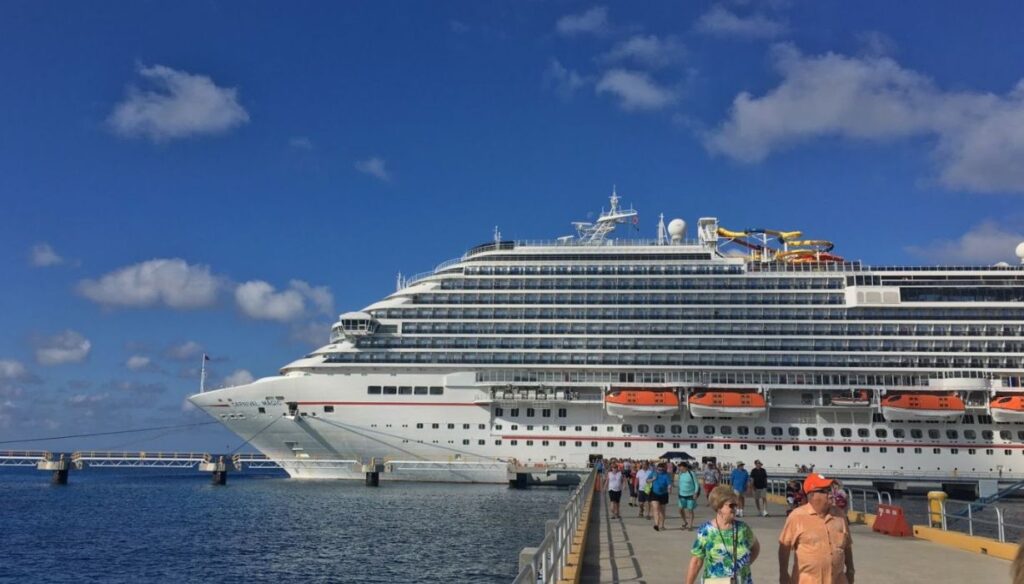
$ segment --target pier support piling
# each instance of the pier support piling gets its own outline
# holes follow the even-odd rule
[[[379,487],[380,475],[384,470],[384,465],[375,459],[371,459],[370,464],[364,464],[362,469],[365,474],[365,485],[371,487]]]
[[[42,460],[37,465],[37,470],[52,471],[51,484],[58,485],[67,485],[70,468],[70,462],[66,459],[64,454],[61,454],[59,460]]]
[[[218,486],[226,486],[228,470],[223,456],[220,456],[216,462],[204,462],[199,464],[199,471],[212,472],[212,484]]]

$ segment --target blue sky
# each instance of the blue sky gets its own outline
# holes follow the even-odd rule
[[[203,421],[202,415],[182,408],[183,397],[197,388],[201,353],[210,353],[212,385],[267,375],[325,338],[336,313],[361,308],[393,290],[396,274],[421,272],[489,238],[496,224],[507,239],[555,238],[602,208],[614,183],[623,201],[639,209],[641,235],[652,238],[659,213],[688,220],[717,215],[727,228],[772,227],[836,241],[839,254],[869,263],[968,264],[1014,261],[1013,247],[1024,238],[1024,53],[1022,4],[779,2],[578,3],[574,2],[329,3],[201,2],[7,3],[0,11],[0,259],[8,275],[0,299],[0,447],[77,447],[233,449],[240,441],[217,428],[44,443],[12,443],[25,438]]]

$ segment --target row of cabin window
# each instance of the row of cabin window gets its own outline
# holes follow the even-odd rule
[[[923,448],[916,447],[912,449],[914,454],[923,454]],[[960,449],[956,448],[949,448],[949,454],[958,455]],[[599,446],[599,441],[589,441],[589,447],[595,448]],[[906,447],[896,447],[895,451],[899,454],[905,453]],[[574,447],[584,447],[584,441],[574,441]],[[943,449],[939,448],[932,448],[932,454],[941,454]],[[533,440],[525,440],[525,446],[532,446],[537,442]],[[835,447],[826,445],[825,452],[835,452]],[[508,441],[510,445],[517,446],[520,440],[513,439]],[[852,447],[844,446],[841,451],[847,453],[852,452]],[[994,449],[984,449],[985,455],[994,455]],[[632,446],[632,442],[623,442],[621,446],[628,449]],[[977,454],[977,449],[969,448],[966,453],[973,455]],[[542,439],[540,446],[549,446],[551,441]],[[1012,456],[1012,450],[1004,449],[1002,453],[1006,456]],[[879,447],[878,451],[883,454],[888,452],[888,447]],[[568,441],[558,441],[558,446],[563,447],[568,446]],[[615,442],[606,442],[606,447],[613,448],[617,446]],[[670,443],[673,450],[681,447],[681,443]],[[502,439],[496,439],[493,444],[500,447],[503,443]],[[781,445],[774,445],[774,451],[781,451],[785,448]],[[867,453],[871,452],[871,447],[862,447],[861,452]],[[807,449],[812,452],[817,451],[818,447],[812,445]],[[655,443],[658,449],[665,448],[665,443]],[[795,445],[791,447],[792,451],[800,451],[800,446]],[[486,440],[480,438],[477,445],[485,445]],[[767,450],[766,445],[758,445],[758,450]],[[465,438],[462,445],[469,445],[471,441]],[[713,449],[715,445],[708,443],[705,448]],[[698,444],[694,443],[689,446],[696,449]],[[745,450],[747,445],[740,445],[740,449]],[[724,445],[724,449],[730,449],[730,445]]]
[[[520,408],[510,408],[508,412],[509,417],[520,417]],[[537,413],[536,408],[525,408],[525,417],[535,417]],[[552,409],[548,408],[542,408],[540,411],[540,417],[551,417]],[[505,409],[497,406],[494,413],[495,417],[501,417],[505,415]],[[567,408],[557,408],[557,417],[567,417]]]
[[[436,386],[427,387],[423,386],[368,386],[368,394],[373,395],[442,395],[444,388]]]
[[[923,429],[913,428],[909,430],[911,439],[923,439],[926,434],[928,439],[942,439],[943,433],[937,429]],[[775,426],[770,428],[771,436],[780,437],[785,434],[791,437],[801,436],[801,429],[793,426],[786,428]],[[733,427],[726,425],[718,427],[707,425],[702,428],[705,435],[733,435]],[[959,439],[960,431],[953,429],[946,429],[944,435],[946,439]],[[804,436],[817,437],[819,433],[818,427],[803,428]],[[887,438],[890,431],[884,428],[876,428],[873,435],[877,438]],[[821,435],[825,437],[834,437],[837,429],[830,427],[821,428]],[[906,438],[907,430],[900,428],[894,428],[891,435],[895,438]],[[962,431],[965,439],[973,440],[978,438],[977,432],[971,429],[967,429]],[[872,435],[867,428],[856,428],[857,438],[868,438]],[[845,438],[853,437],[853,428],[839,428],[839,436]],[[766,436],[769,430],[762,426],[755,426],[752,433],[757,436]],[[736,435],[745,436],[750,434],[750,428],[746,426],[736,426]],[[1000,430],[999,437],[1004,440],[1013,440],[1014,434],[1009,430]],[[645,434],[650,433],[650,426],[646,424],[637,424],[636,433]],[[981,439],[992,440],[995,433],[991,430],[981,430]],[[654,434],[665,434],[665,425],[655,424]],[[682,434],[682,425],[672,425],[670,429],[672,434]],[[622,424],[623,433],[633,433],[633,424]],[[698,434],[698,425],[688,425],[687,434]],[[1024,440],[1024,430],[1016,432],[1017,440]]]

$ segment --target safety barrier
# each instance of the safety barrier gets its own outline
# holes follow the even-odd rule
[[[582,555],[578,549],[574,553],[573,546],[582,544],[586,534],[580,532],[585,530],[586,521],[594,496],[597,475],[596,470],[591,470],[587,477],[574,490],[570,499],[561,512],[557,521],[548,528],[546,535],[537,548],[525,548],[520,556],[520,569],[514,584],[558,583],[566,576],[566,568],[571,555],[575,556],[577,565]],[[579,573],[577,569],[573,579],[578,581]]]

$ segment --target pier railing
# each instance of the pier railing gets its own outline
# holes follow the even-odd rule
[[[850,511],[868,514],[877,514],[878,505],[892,505],[891,493],[871,488],[862,488],[845,486],[841,489],[845,492]],[[769,481],[769,493],[786,498],[786,489],[788,481],[775,479]]]
[[[968,534],[972,536],[977,535],[991,537],[1001,542],[1017,542],[1024,532],[1024,524],[1006,522],[1004,510],[997,506],[991,506],[984,510],[975,510],[975,506],[972,502],[952,500],[942,500],[937,518],[935,511],[929,511],[929,519],[933,527],[940,527],[945,531],[955,531]]]
[[[574,539],[586,508],[587,497],[593,495],[597,478],[596,470],[592,469],[585,479],[575,488],[570,499],[561,512],[557,521],[547,529],[547,533],[540,545],[534,549],[530,561],[524,561],[521,556],[521,568],[513,584],[557,583],[562,579]],[[527,548],[524,553],[531,549]]]

